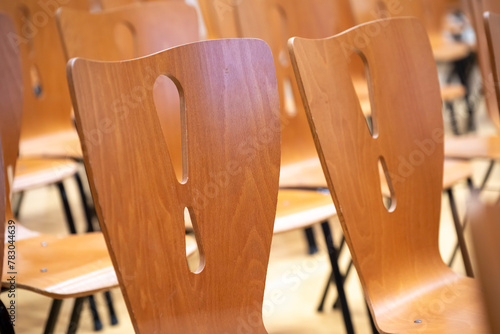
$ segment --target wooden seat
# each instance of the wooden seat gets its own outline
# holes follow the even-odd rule
[[[97,210],[135,330],[144,333],[162,332],[177,333],[232,333],[251,320],[253,333],[266,333],[262,320],[262,304],[277,201],[280,153],[279,104],[272,56],[266,44],[258,40],[218,40],[188,44],[130,61],[109,63],[77,59],[70,61],[68,75],[79,133],[84,144],[85,162]],[[181,181],[176,176],[154,100],[154,83],[160,75],[168,75],[182,93],[180,116],[182,120],[183,166]],[[187,268],[184,249],[184,209],[189,208],[201,257],[198,269],[193,273]],[[146,88],[142,104],[131,107],[127,117],[120,118],[108,104],[130,94],[138,86]],[[108,117],[116,127],[98,146],[87,144],[86,135],[95,128],[102,117]],[[117,193],[126,194],[127,210],[118,209],[125,202],[116,200]],[[260,149],[253,151],[239,149],[241,142]],[[143,76],[144,69],[150,69],[151,76]],[[113,177],[109,177],[109,169],[114,170]],[[136,288],[140,281],[141,289]]]
[[[382,333],[486,333],[484,313],[481,306],[482,293],[474,280],[455,273],[443,263],[439,250],[439,228],[444,157],[442,140],[443,124],[437,72],[425,28],[417,19],[390,19],[366,24],[330,38],[315,40],[295,38],[290,41],[292,60],[298,78],[315,142],[331,194],[370,309],[378,329]],[[379,131],[373,136],[368,129],[356,96],[348,67],[351,52],[361,54],[370,74],[369,84],[373,92],[374,121]],[[384,204],[379,175],[380,165],[384,170],[392,192],[390,206]],[[372,37],[370,44],[360,44],[358,38],[374,30],[376,24],[380,27],[381,33]],[[423,142],[427,147],[425,154],[422,149]],[[404,164],[412,167],[403,170]]]
[[[490,333],[492,334],[500,332],[500,323],[497,315],[500,308],[500,290],[498,284],[500,277],[500,268],[497,259],[500,249],[498,241],[500,237],[500,226],[498,222],[500,215],[500,207],[497,202],[495,205],[483,203],[477,198],[474,198],[470,205],[471,210],[471,227],[474,244],[477,265],[478,267],[478,277],[484,291],[484,302],[488,316]]]
[[[118,285],[104,239],[101,233],[95,233],[59,237],[39,233],[28,229],[15,221],[17,287],[33,291],[43,295],[58,299],[88,296],[102,290],[108,290]],[[8,43],[6,39],[14,31],[12,22],[6,14],[0,13],[0,82],[9,83],[0,87],[0,133],[2,141],[1,168],[4,177],[0,178],[0,191],[2,196],[0,211],[6,221],[13,219],[10,199],[13,189],[22,177],[14,180],[12,185],[12,175],[16,173],[16,161],[19,150],[19,141],[22,118],[22,82],[21,69],[15,44]],[[3,267],[2,286],[10,287],[8,280],[11,270],[7,270],[8,263],[4,260]],[[194,253],[196,246],[194,239],[187,237],[186,242],[186,255]],[[39,163],[46,163],[52,160],[34,159],[28,167],[36,170]],[[5,224],[0,224],[0,247],[3,251],[3,237]],[[64,174],[66,170],[58,170],[57,173]],[[54,320],[47,325],[56,325]],[[7,260],[7,250],[3,256]],[[61,165],[54,161],[55,166]],[[23,170],[17,175],[23,175]],[[76,330],[76,325],[70,333]],[[74,166],[72,160],[70,166]]]

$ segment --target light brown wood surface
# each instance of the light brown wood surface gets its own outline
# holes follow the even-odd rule
[[[21,137],[21,141],[31,140],[20,147],[27,152],[21,151],[21,155],[35,155],[44,156],[54,154],[58,157],[81,157],[78,140],[71,118],[71,102],[67,86],[65,72],[65,59],[61,43],[58,34],[54,16],[59,3],[55,2],[47,6],[44,1],[30,0],[14,0],[12,1],[3,1],[0,8],[6,10],[13,19],[16,27],[16,37],[10,37],[18,45],[22,61],[24,93],[23,100],[23,115]],[[88,8],[88,0],[71,0],[65,2],[65,6],[80,8]],[[72,135],[66,135],[65,142],[61,144],[59,135],[56,140],[51,142],[53,135],[62,134],[72,133]],[[42,140],[52,147],[46,150],[37,144],[37,140]],[[30,142],[35,144],[40,151],[30,147]],[[34,92],[40,88],[40,95]]]
[[[480,291],[475,280],[456,274],[444,264],[439,252],[438,241],[443,173],[443,124],[437,72],[425,29],[417,19],[394,19],[360,26],[337,36],[322,40],[292,39],[290,45],[294,65],[299,77],[311,127],[330,191],[370,309],[380,333],[486,333]],[[374,122],[378,122],[378,134],[374,138],[369,132],[356,96],[348,69],[349,51],[361,53],[370,69],[370,83],[374,96]],[[379,158],[385,161],[394,192],[391,208],[386,209],[382,198],[378,164]],[[368,34],[377,24],[383,27],[380,34],[373,36],[368,44],[359,44],[359,37]]]
[[[448,9],[448,5],[447,1],[441,0],[401,0],[397,1],[389,0],[352,0],[352,5],[355,15],[358,24],[368,22],[377,19],[395,17],[405,17],[410,16],[419,18],[424,23],[430,39],[433,50],[434,56],[437,61],[448,62],[459,59],[465,58],[470,52],[470,48],[467,44],[458,42],[445,38],[444,27],[444,20]]]
[[[478,278],[481,283],[484,290],[484,299],[489,321],[490,333],[492,334],[500,332],[500,320],[498,316],[500,309],[500,287],[498,283],[500,280],[500,266],[498,260],[498,255],[500,252],[500,244],[498,241],[500,238],[500,207],[498,204],[494,205],[482,203],[476,198],[470,203],[471,220],[472,232],[476,258],[479,273]]]
[[[84,157],[97,210],[135,330],[144,333],[214,333],[235,332],[239,326],[250,324],[253,333],[266,333],[262,320],[262,302],[277,201],[280,151],[279,101],[272,57],[267,44],[258,40],[217,40],[184,45],[131,61],[107,63],[76,59],[69,62],[69,78],[79,133],[84,143]],[[183,145],[184,161],[182,183],[177,182],[154,102],[153,86],[159,75],[168,75],[182,92]],[[201,257],[197,275],[187,268],[184,247],[184,211],[186,207],[190,209]],[[133,92],[134,87],[143,87],[142,102],[125,111],[108,107],[111,101],[119,101]],[[108,119],[114,130],[102,138],[99,147],[89,143],[86,134],[97,127],[103,117]],[[128,210],[122,210],[125,202]]]
[[[207,31],[207,36],[209,39],[228,38],[234,38],[241,37],[241,34],[235,10],[235,4],[234,0],[198,0],[198,4],[200,8]]]
[[[491,118],[500,120],[500,111],[498,101],[500,101],[500,50],[499,34],[500,32],[500,20],[499,16],[500,10],[500,2],[487,0],[482,0],[483,6],[483,10],[485,9],[492,12],[483,12],[484,21],[482,20],[483,25],[487,42],[487,49],[482,48],[479,52],[488,53],[491,72],[489,73],[487,78],[488,82],[484,84],[487,87],[484,87],[486,97],[488,105],[487,106],[488,109],[492,108],[490,112]],[[484,58],[482,66],[486,67],[487,60]],[[491,89],[494,89],[495,95],[494,97],[488,95],[492,94]],[[495,100],[497,108],[495,110]],[[483,45],[485,41],[481,41]],[[481,60],[485,55],[481,56]]]

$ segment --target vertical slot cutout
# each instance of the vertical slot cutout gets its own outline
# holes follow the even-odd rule
[[[136,42],[135,38],[136,34],[134,28],[130,23],[124,21],[117,24],[114,28],[114,39],[118,50],[122,59],[129,59],[136,58],[137,56]]]
[[[175,173],[177,180],[182,184],[186,183],[188,178],[187,150],[186,141],[187,143],[186,118],[185,107],[182,87],[175,78],[167,75],[160,75],[156,80],[153,87],[153,98],[160,122],[164,138],[167,145],[170,157]]]
[[[396,208],[397,203],[394,189],[391,177],[386,164],[385,159],[381,156],[378,160],[378,167],[380,178],[381,191],[383,204],[388,212],[393,212]]]
[[[369,132],[373,138],[378,138],[378,124],[376,116],[376,109],[374,103],[374,96],[370,70],[366,58],[362,52],[358,50],[354,50],[351,54],[349,65],[349,69],[354,88],[356,92],[361,110],[366,121]]]
[[[203,250],[203,245],[202,245],[198,227],[196,219],[194,212],[192,208],[185,207],[184,212],[184,216],[185,226],[191,225],[193,228],[195,241],[197,246],[196,251],[192,255],[187,258],[187,263],[190,271],[195,274],[198,274],[202,272],[205,266],[205,258]]]

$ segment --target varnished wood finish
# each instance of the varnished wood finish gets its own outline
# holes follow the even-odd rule
[[[489,83],[485,83],[485,95],[492,95],[491,89],[494,89],[495,97],[487,96],[488,109],[495,106],[494,99],[497,103],[497,109],[491,109],[490,114],[493,118],[498,117],[498,121],[500,122],[500,111],[498,101],[500,101],[500,44],[499,40],[500,32],[500,2],[496,1],[489,1],[492,3],[487,8],[491,10],[495,10],[495,12],[488,12],[484,13],[484,19],[485,33],[488,44],[487,50],[491,66],[491,73],[489,73],[487,79]],[[485,4],[490,0],[482,0]],[[484,53],[484,48],[482,50]]]
[[[500,207],[498,204],[494,205],[481,203],[478,199],[474,199],[470,205],[472,233],[473,237],[476,259],[479,273],[478,276],[484,290],[484,299],[489,321],[490,333],[492,334],[500,332],[500,320],[498,316],[500,309],[500,287],[498,283],[500,280],[500,266],[498,262],[498,255],[500,252],[500,244],[498,241],[500,238],[500,226],[499,222],[500,216]]]
[[[200,40],[196,9],[181,1],[171,1],[144,2],[96,13],[68,8],[60,8],[57,13],[57,20],[67,59],[78,57],[106,61],[114,61],[130,59],[148,55],[165,49]],[[119,38],[128,33],[132,38]],[[120,28],[125,29],[121,36],[119,32]]]
[[[83,143],[85,161],[97,210],[135,330],[142,333],[233,333],[241,326],[250,324],[252,333],[266,333],[262,320],[262,303],[277,201],[280,146],[279,104],[272,56],[266,44],[258,40],[233,40],[229,39],[188,44],[131,61],[107,63],[75,59],[69,63],[69,79],[78,127]],[[177,181],[154,103],[152,90],[156,77],[163,74],[170,76],[182,92],[184,149],[185,159],[183,183]],[[201,258],[198,274],[191,273],[187,267],[184,248],[184,210],[187,206],[192,214]],[[99,146],[90,144],[87,134],[98,127],[104,117],[114,127],[102,140]],[[111,103],[130,95],[138,87],[142,89],[141,103],[124,110],[109,107]],[[116,201],[117,194],[124,194],[123,201]],[[123,210],[124,200],[128,209]]]
[[[79,151],[78,139],[71,118],[71,102],[67,86],[65,72],[65,59],[61,43],[58,34],[54,15],[59,4],[56,0],[48,5],[44,1],[32,0],[13,0],[11,1],[3,1],[0,7],[7,11],[14,20],[16,28],[15,38],[11,37],[14,42],[18,44],[22,61],[24,90],[21,141],[29,140],[39,148],[44,149],[36,144],[38,140],[43,140],[48,144],[63,149],[56,152],[52,148],[47,151],[41,150],[37,152],[26,143],[20,147],[27,152],[21,151],[21,155],[50,155],[54,152],[57,157],[81,157],[81,151]],[[80,8],[88,8],[88,0],[71,0],[65,2],[65,6]],[[72,133],[63,145],[58,140],[50,143],[51,136],[61,133]]]
[[[483,311],[481,307],[481,293],[474,280],[457,274],[444,264],[439,252],[438,241],[443,173],[443,124],[437,72],[425,29],[417,19],[393,19],[363,25],[339,35],[324,40],[291,39],[290,46],[293,60],[317,149],[335,206],[371,311],[380,333],[485,333]],[[378,135],[372,138],[362,114],[348,70],[349,52],[360,52],[370,68],[370,82],[374,96],[374,122],[378,122]],[[382,201],[378,162],[383,157],[394,189],[392,206],[387,210]],[[381,33],[372,37],[368,44],[359,44],[359,38],[374,30],[374,25],[381,26]]]
[[[410,16],[419,18],[424,23],[430,39],[435,59],[438,61],[448,62],[466,57],[470,53],[470,49],[467,44],[454,41],[450,39],[445,39],[443,30],[444,26],[444,21],[448,5],[447,1],[443,0],[401,0],[397,1],[389,0],[352,0],[353,7],[356,19],[358,23],[364,23],[378,19],[394,17],[405,17]]]
[[[242,37],[238,25],[238,20],[235,14],[235,4],[234,0],[197,0],[198,4],[200,8],[207,31],[207,36],[209,39],[226,38],[233,38]]]

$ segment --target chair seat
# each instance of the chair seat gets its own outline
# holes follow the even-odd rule
[[[77,132],[69,130],[55,133],[41,137],[37,137],[32,139],[26,139],[21,141],[20,146],[20,157],[39,157],[61,159],[67,159],[82,160],[82,156],[83,156],[79,139]]]
[[[500,136],[462,136],[460,137],[456,137],[445,140],[445,156],[451,158],[467,159],[467,160],[476,158],[493,159],[500,159]]]
[[[103,235],[99,232],[85,234],[64,236],[40,235],[30,238],[16,241],[16,258],[15,262],[16,282],[18,287],[39,293],[49,297],[58,299],[65,298],[71,298],[89,295],[103,290],[107,290],[119,286]],[[2,284],[5,288],[9,286],[7,280],[11,271],[6,257],[3,270]],[[190,256],[196,249],[196,243],[192,237],[186,236],[186,253]]]
[[[319,160],[320,159],[311,159],[292,164],[282,167],[280,177],[280,187],[312,188],[327,188],[326,180],[323,173]],[[470,163],[466,161],[461,161],[445,159],[444,168],[443,189],[451,188],[456,183],[464,180],[472,176],[472,167]],[[389,190],[383,184],[383,188],[382,192],[387,195],[390,194]]]
[[[16,172],[14,179],[12,191],[17,192],[31,189],[55,183],[63,180],[76,174],[78,170],[78,164],[72,160],[51,159],[37,158],[20,158],[17,163]]]
[[[447,84],[441,86],[441,96],[443,100],[445,102],[454,100],[464,98],[465,94],[466,94],[466,90],[464,86],[459,84]]]
[[[275,234],[303,228],[322,222],[335,216],[336,214],[336,209],[328,192],[324,192],[281,189],[278,194],[278,200],[275,224],[274,229]]]
[[[480,333],[487,334],[485,313],[482,302],[482,293],[477,282],[473,279],[459,276],[455,274],[451,274],[445,279],[449,282],[436,287],[426,293],[416,292],[415,295],[422,294],[417,298],[405,298],[405,296],[397,296],[395,303],[382,314],[377,314],[378,324],[383,333],[462,333],[473,334]],[[406,291],[406,295],[410,296],[412,291]]]
[[[430,39],[434,56],[434,59],[438,62],[451,62],[466,58],[471,52],[471,48],[468,44],[460,42],[452,41],[443,39],[441,34],[438,36],[430,36]]]

